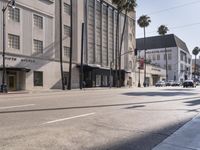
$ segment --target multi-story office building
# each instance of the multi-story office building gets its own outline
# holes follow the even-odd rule
[[[192,57],[187,47],[186,43],[179,38],[175,35],[174,34],[170,34],[170,35],[161,36],[147,37],[146,40],[146,56],[147,62],[151,63],[152,64],[157,65],[165,69],[166,67],[166,60],[165,49],[166,47],[167,55],[168,75],[168,80],[181,81],[188,79],[191,79],[192,75],[192,60],[191,62]],[[141,57],[144,57],[144,40],[145,39],[141,38],[136,40],[137,44],[137,48],[141,51]]]
[[[117,13],[116,9],[112,4],[110,0],[62,0],[60,5],[60,0],[16,0],[16,8],[14,9],[8,8],[6,12],[6,36],[5,40],[6,46],[6,81],[9,90],[25,90],[61,88],[60,54],[60,50],[62,49],[63,66],[64,74],[64,82],[66,86],[68,84],[69,70],[69,58],[71,48],[72,50],[72,79],[71,77],[72,88],[78,88],[80,79],[81,41],[81,29],[82,23],[85,23],[84,46],[84,80],[87,87],[103,86],[107,86],[110,81],[110,68],[114,69],[116,57],[116,40],[120,41],[123,24],[124,15],[120,13],[120,31],[119,36],[116,36],[116,27]],[[128,14],[128,19],[126,25],[124,40],[122,48],[122,54],[126,53],[126,54],[121,56],[122,60],[122,74],[123,82],[133,77],[132,70],[133,72],[135,57],[132,53],[127,53],[129,51],[133,51],[135,47],[135,13],[133,12]],[[0,15],[0,35],[2,35],[2,12]],[[0,8],[3,8],[7,1],[3,0],[0,0]],[[0,43],[0,52],[2,55],[2,45]],[[60,9],[62,14],[62,21],[60,15]],[[2,77],[2,71],[0,73],[0,80]],[[0,42],[2,42],[2,36],[0,36]],[[0,62],[2,62],[2,56],[0,58]],[[115,71],[112,71],[111,75],[113,75]],[[2,70],[2,64],[0,68]]]

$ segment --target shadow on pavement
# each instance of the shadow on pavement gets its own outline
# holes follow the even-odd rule
[[[174,96],[188,96],[198,94],[198,93],[183,92],[179,92],[175,91],[177,92],[131,92],[125,93],[122,95],[133,96],[167,96],[165,97]]]
[[[187,89],[161,89],[164,91],[194,91],[194,89],[190,89],[186,88]]]
[[[150,150],[152,149],[176,131],[186,123],[192,119],[190,119],[181,120],[181,121],[174,124],[170,124],[166,126],[155,129],[152,131],[144,131],[136,130],[130,131],[132,130],[127,130],[127,132],[132,132],[132,136],[128,137],[128,136],[121,137],[118,139],[116,138],[114,143],[108,141],[106,144],[93,147],[92,147],[88,149],[95,150]],[[119,129],[118,131],[121,132],[119,131],[124,129]],[[114,130],[118,130],[116,126],[116,129]],[[102,135],[105,137],[106,137],[106,135]],[[95,133],[98,134],[98,133],[99,132]]]
[[[189,105],[187,106],[193,106],[200,105],[200,99],[195,99],[197,100],[193,100],[185,102],[183,102]]]
[[[16,113],[33,112],[50,111],[64,110],[73,109],[80,109],[97,108],[113,107],[122,106],[129,106],[131,107],[126,107],[126,109],[137,108],[141,107],[145,107],[145,103],[146,104],[163,103],[179,101],[189,100],[191,99],[200,98],[196,96],[196,97],[181,98],[173,99],[156,100],[147,101],[131,103],[124,103],[112,104],[98,105],[82,106],[63,107],[53,108],[45,108],[37,109],[21,110],[5,111],[0,111],[0,114],[12,113]]]

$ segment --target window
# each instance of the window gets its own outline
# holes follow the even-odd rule
[[[40,29],[43,29],[43,18],[42,17],[35,14],[34,15],[34,25]]]
[[[156,60],[156,57],[153,53],[153,60]]]
[[[38,71],[34,71],[34,86],[43,86],[43,72]]]
[[[168,70],[172,70],[172,66],[170,65],[168,65]]]
[[[172,58],[172,54],[170,52],[168,55],[168,60],[171,60]]]
[[[64,12],[68,14],[69,15],[71,15],[71,6],[69,4],[65,3],[64,4]]]
[[[71,28],[69,26],[65,25],[64,26],[64,35],[68,36],[67,37],[67,38],[71,36]]]
[[[11,48],[16,49],[20,49],[20,37],[16,35],[10,34],[8,34],[8,47]]]
[[[191,59],[189,57],[188,61],[188,64],[191,64]]]
[[[68,59],[70,55],[70,47],[66,47],[65,45],[64,50],[64,57],[65,55]]]
[[[157,60],[160,60],[160,54],[157,54]]]
[[[14,9],[10,7],[8,9],[8,18],[16,22],[20,22],[20,10],[17,8]]]
[[[42,54],[43,52],[43,41],[35,40],[34,41],[34,50],[35,54]]]

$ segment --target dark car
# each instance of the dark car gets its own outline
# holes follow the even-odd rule
[[[183,87],[196,87],[196,85],[194,81],[192,80],[187,80],[183,82]]]

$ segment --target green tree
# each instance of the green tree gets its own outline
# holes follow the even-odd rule
[[[161,25],[158,29],[158,31],[157,31],[159,35],[163,36],[163,41],[165,41],[164,37],[169,30],[167,26],[163,25]],[[166,81],[168,81],[168,62],[167,53],[166,44],[165,46],[165,55],[166,65],[165,63],[166,67]]]
[[[145,61],[144,66],[144,83],[143,84],[145,88],[146,86],[146,28],[150,25],[151,21],[150,17],[146,15],[142,15],[137,21],[138,25],[142,28],[143,28],[144,32],[144,50],[145,54],[144,59],[145,60],[144,63]]]
[[[195,61],[194,72],[194,78],[195,80],[196,72],[196,58],[200,51],[199,47],[195,47],[192,52],[192,53],[195,57]]]

